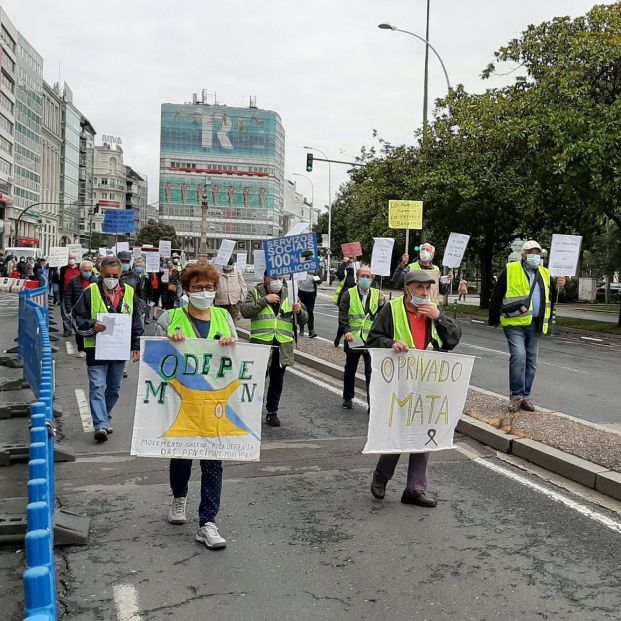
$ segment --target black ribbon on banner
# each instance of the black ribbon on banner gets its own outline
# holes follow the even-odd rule
[[[429,429],[427,433],[429,437],[429,439],[425,444],[426,447],[432,441],[434,445],[438,446],[434,438],[435,438],[436,433],[436,429]]]

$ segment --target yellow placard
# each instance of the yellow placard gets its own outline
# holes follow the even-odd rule
[[[388,222],[389,228],[398,229],[414,229],[418,230],[422,229],[423,215],[423,201],[398,200],[389,200],[389,215]]]

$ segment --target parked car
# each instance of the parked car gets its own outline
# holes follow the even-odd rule
[[[609,288],[610,295],[609,300],[613,302],[619,302],[621,298],[621,283],[610,283]],[[602,281],[596,288],[596,300],[601,302],[605,301],[605,293],[606,285]]]

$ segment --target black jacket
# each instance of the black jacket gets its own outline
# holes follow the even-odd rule
[[[353,264],[344,261],[339,264],[336,272],[336,276],[339,282],[343,281],[345,278],[345,282],[340,292],[337,303],[339,306],[344,292],[355,285],[356,283],[355,273]]]
[[[129,273],[135,274],[135,278],[129,284],[133,286],[137,297],[141,300],[147,302],[151,300],[152,293],[151,280],[151,274],[139,274],[133,271]],[[126,282],[122,277],[120,282]]]
[[[339,305],[339,314],[338,319],[339,325],[339,329],[344,335],[348,332],[352,332],[349,322],[350,294],[350,290],[348,289],[343,292]],[[374,320],[376,315],[370,314],[370,307],[371,297],[370,293],[367,297],[366,303],[364,309],[365,314],[369,314],[369,319]],[[378,314],[385,302],[385,301],[379,300]]]
[[[96,322],[91,317],[91,297],[86,288],[72,309],[72,315],[76,328],[76,332],[82,336],[91,336],[95,335],[94,326]],[[144,330],[138,307],[135,302],[133,306],[132,321],[131,340],[130,345],[131,351],[140,351],[140,338],[143,334]],[[88,366],[92,366],[101,364],[105,364],[106,361],[99,361],[95,360],[95,349],[87,346],[86,350],[87,356],[86,361]],[[101,278],[96,281],[103,300],[108,306],[108,312],[119,312],[120,308],[114,308],[109,305],[103,290],[103,283]],[[126,285],[119,285],[124,289]]]
[[[80,275],[70,279],[69,285],[62,298],[62,303],[67,314],[70,314],[73,307],[78,301],[83,292],[82,279],[81,275]],[[90,283],[97,282],[97,277],[95,276],[91,276]]]
[[[496,326],[500,325],[501,312],[503,303],[507,288],[507,272],[505,267],[500,274],[494,287],[490,298],[489,315],[488,322],[490,326]],[[544,287],[543,279],[539,271],[537,271],[537,277],[542,297],[542,303],[540,315],[534,319],[538,324],[539,331],[542,332],[544,320],[544,301],[543,297]],[[557,297],[558,289],[556,283],[556,279],[551,279],[550,286],[551,309],[553,309]]]
[[[431,342],[435,350],[440,350],[445,351],[452,350],[460,340],[462,333],[461,327],[451,319],[445,315],[440,311],[440,317],[436,320],[428,319],[427,324],[425,347]],[[367,347],[374,348],[391,348],[395,341],[394,336],[394,327],[390,305],[386,303],[375,319],[366,343]],[[444,345],[441,349],[438,342],[432,341],[431,334],[431,322],[434,321],[438,335],[442,340]],[[405,300],[401,296],[401,303],[405,304]]]

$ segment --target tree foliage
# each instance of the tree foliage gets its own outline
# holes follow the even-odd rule
[[[137,241],[140,244],[148,244],[157,245],[160,239],[171,240],[173,247],[179,247],[179,243],[176,236],[176,231],[174,227],[160,222],[153,219],[150,219],[147,224],[138,232]]]

